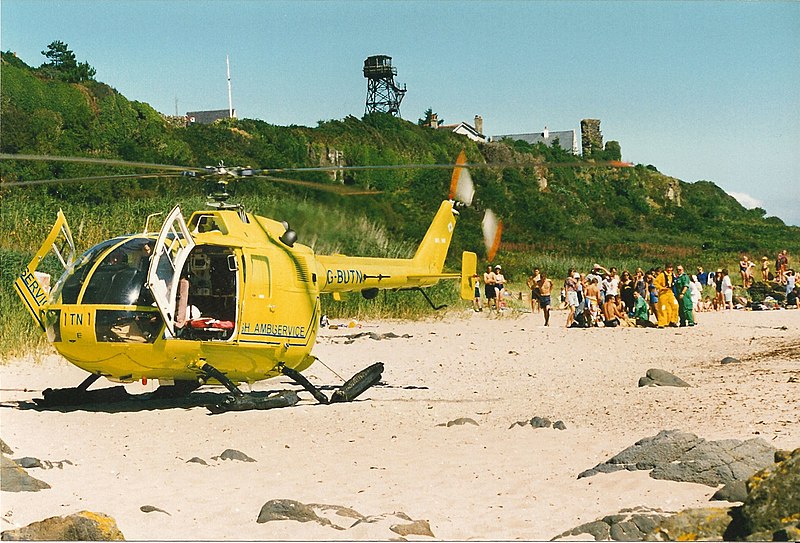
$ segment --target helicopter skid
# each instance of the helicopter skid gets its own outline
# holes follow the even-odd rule
[[[347,381],[331,395],[330,403],[347,402],[352,401],[363,392],[380,381],[384,367],[383,362],[377,362],[357,373]]]
[[[263,410],[291,406],[296,404],[299,400],[297,393],[291,390],[287,390],[264,396],[260,396],[255,393],[250,393],[239,395],[228,395],[221,403],[213,405],[206,405],[207,409],[213,414],[218,414],[231,411]]]

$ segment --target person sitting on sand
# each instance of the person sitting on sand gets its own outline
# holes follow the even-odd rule
[[[654,327],[658,326],[649,319],[649,311],[648,304],[639,292],[640,291],[634,291],[634,309],[633,316],[636,326],[643,327]]]
[[[616,300],[616,296],[612,294],[607,294],[603,307],[603,323],[605,327],[615,327],[620,326],[621,322],[620,321],[619,312]]]
[[[787,294],[786,301],[786,309],[800,309],[800,287],[796,287]]]

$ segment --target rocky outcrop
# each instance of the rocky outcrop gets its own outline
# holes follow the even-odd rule
[[[707,441],[693,434],[672,430],[661,432],[655,436],[643,439],[606,461],[579,474],[578,478],[588,477],[601,473],[608,473],[625,469],[630,471],[639,470],[650,470],[650,477],[681,482],[692,482],[715,486],[746,479],[758,470],[771,463],[775,449],[758,437],[746,441],[734,440]]]
[[[736,516],[737,525],[732,526],[731,537],[739,536],[749,540],[764,540],[787,536],[789,540],[800,540],[800,447],[781,461],[758,472],[748,479],[747,484],[748,495]],[[781,459],[781,454],[777,453],[776,458]]]
[[[0,455],[0,490],[8,492],[34,492],[45,489],[51,488],[49,484],[33,477],[28,474],[27,471],[12,460],[4,455]]]
[[[665,518],[652,530],[646,534],[644,541],[719,541],[725,540],[724,534],[731,520],[728,508],[701,508],[684,510],[676,514]]]
[[[535,416],[529,420],[519,421],[512,424],[509,429],[519,426],[526,426],[528,425],[532,428],[552,428],[560,430],[565,430],[566,426],[563,421],[559,420],[553,422],[547,417]]]
[[[387,529],[386,536],[381,538],[387,540],[395,538],[390,532],[404,537],[413,536],[435,537],[432,531],[428,520],[420,519],[413,519],[403,512],[386,513],[378,515],[366,516],[353,509],[342,506],[322,504],[305,504],[298,501],[287,499],[276,499],[266,502],[262,507],[256,522],[263,523],[278,521],[315,522],[323,526],[342,531],[347,530],[354,540],[364,539],[368,534],[371,539],[378,524]],[[368,532],[362,530],[367,525],[371,525]]]
[[[438,427],[442,427],[461,426],[467,424],[477,426],[479,425],[474,419],[466,417],[461,417],[463,418],[459,418],[446,422],[448,423],[442,423],[435,425]]]
[[[18,541],[27,540],[66,541],[124,541],[124,536],[118,528],[115,520],[105,514],[88,511],[82,511],[65,517],[52,517],[15,530],[9,530],[2,532],[2,540]]]
[[[553,538],[555,540],[588,534],[596,541],[642,541],[647,533],[653,530],[668,515],[673,514],[657,509],[650,509],[643,507],[639,507],[632,509],[625,509],[614,515],[609,515],[598,520],[580,525]]]
[[[250,457],[244,453],[240,451],[233,449],[227,449],[218,456],[213,456],[212,459],[215,460],[232,460],[246,462],[256,462],[256,460]]]
[[[589,534],[597,541],[605,540],[628,541],[696,541],[701,540],[724,541],[800,541],[800,448],[791,452],[777,451],[774,455],[774,463],[750,476],[745,482],[746,496],[737,495],[743,502],[742,506],[725,508],[718,507],[689,509],[673,514],[639,508],[628,510],[584,524],[565,532],[553,539],[558,539]],[[714,497],[719,499],[720,490]]]

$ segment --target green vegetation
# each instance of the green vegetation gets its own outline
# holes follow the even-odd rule
[[[384,114],[320,121],[316,127],[278,126],[256,119],[225,120],[211,125],[188,125],[181,119],[164,116],[145,103],[131,101],[106,84],[94,80],[94,70],[60,42],[53,42],[43,54],[49,61],[34,69],[11,53],[2,53],[2,93],[0,107],[3,123],[0,152],[94,157],[195,166],[220,163],[258,167],[325,166],[341,159],[347,165],[418,164],[451,163],[463,148],[470,163],[519,165],[472,170],[477,206],[462,211],[448,266],[458,268],[461,250],[473,250],[485,259],[480,224],[483,208],[491,208],[505,221],[504,243],[498,256],[515,290],[522,290],[526,273],[536,265],[558,280],[570,266],[586,270],[595,261],[622,269],[660,265],[666,260],[735,270],[740,250],[756,258],[787,248],[793,256],[800,252],[800,228],[786,226],[778,217],[766,217],[763,209],[748,210],[710,181],[687,183],[664,175],[651,165],[620,169],[599,166],[595,161],[621,158],[620,143],[611,141],[588,161],[560,148],[509,140],[481,145],[445,130],[434,130]],[[289,222],[304,242],[320,253],[337,252],[378,256],[410,256],[451,183],[449,171],[442,169],[357,170],[335,176],[319,172],[293,176],[325,184],[338,183],[383,191],[378,197],[345,197],[253,179],[234,186],[235,198],[254,212]],[[129,180],[5,187],[1,183],[0,310],[4,318],[0,339],[0,352],[9,353],[41,343],[11,287],[14,277],[37,249],[60,208],[64,209],[81,251],[108,237],[142,229],[148,213],[166,212],[178,201],[186,211],[204,207],[205,187],[190,179],[133,179]],[[326,311],[330,316],[364,318],[431,314],[418,292],[383,293],[370,303],[355,295],[338,305],[326,299]],[[0,167],[3,182],[138,173],[134,169],[62,162],[3,161]],[[453,284],[438,286],[430,293],[436,302],[460,307]],[[583,164],[581,168],[562,166],[564,162]]]

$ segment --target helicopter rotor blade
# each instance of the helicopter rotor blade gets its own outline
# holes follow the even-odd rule
[[[158,173],[152,174],[126,174],[102,176],[95,176],[61,179],[48,179],[25,181],[14,181],[8,182],[4,181],[0,182],[0,187],[41,185],[46,184],[58,184],[80,182],[114,180],[139,179],[160,178],[178,178],[183,176],[179,174]]]
[[[411,169],[447,169],[462,168],[477,169],[551,167],[571,167],[582,168],[605,167],[624,168],[633,167],[634,163],[612,160],[610,161],[594,161],[546,162],[526,164],[517,162],[475,163],[457,162],[453,164],[401,164],[379,165],[350,165],[340,166],[336,165],[313,167],[270,168],[258,170],[254,169],[251,171],[262,174],[305,172],[325,172],[348,171],[376,170]]]
[[[382,191],[365,190],[356,188],[352,188],[345,185],[330,185],[307,181],[276,177],[268,175],[254,175],[253,178],[258,178],[280,183],[311,188],[311,189],[334,193],[345,196],[372,195],[381,194]]]
[[[0,160],[15,160],[36,161],[67,162],[91,164],[150,169],[157,169],[161,170],[182,172],[186,171],[201,172],[206,172],[203,168],[181,166],[131,161],[116,159],[110,159],[86,157],[74,157],[50,155],[40,155],[0,153]]]
[[[487,258],[490,263],[493,260],[500,246],[503,224],[497,217],[492,210],[487,208],[484,215],[481,225],[485,244],[487,252]]]
[[[468,169],[463,166],[466,162],[466,156],[464,151],[462,150],[457,158],[451,179],[449,199],[459,201],[469,207],[472,203],[475,191],[472,179]]]

